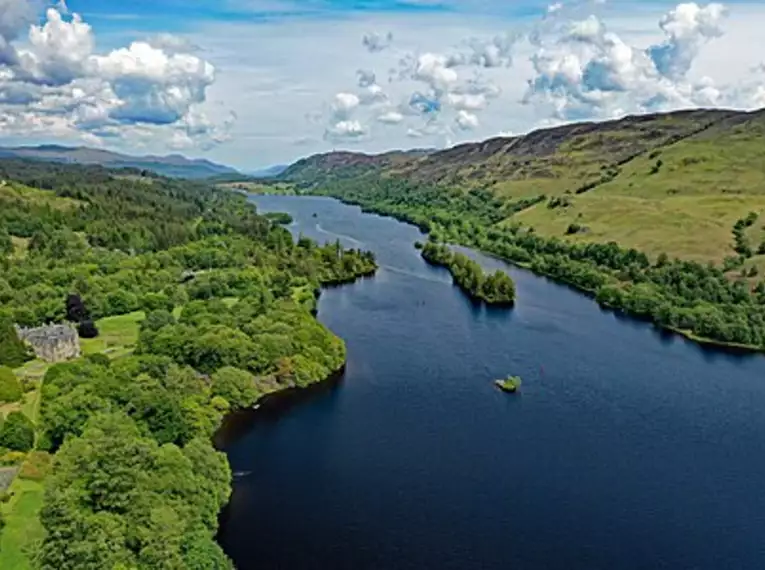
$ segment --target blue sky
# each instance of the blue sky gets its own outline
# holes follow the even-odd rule
[[[70,0],[53,15],[28,0],[0,0],[0,36],[11,48],[5,56],[0,42],[0,144],[34,144],[45,142],[98,146],[136,153],[180,152],[252,169],[338,148],[373,152],[406,147],[443,146],[580,119],[604,119],[625,114],[699,106],[757,107],[765,104],[765,55],[758,49],[765,20],[765,6],[760,1],[724,4],[579,0],[560,2],[481,0]]]

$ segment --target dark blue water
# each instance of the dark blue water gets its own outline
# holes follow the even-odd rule
[[[600,310],[594,302],[569,289],[477,254],[484,267],[508,269],[517,283],[518,303],[513,311],[478,309],[453,286],[446,271],[425,265],[411,244],[422,236],[416,228],[321,198],[262,197],[255,200],[262,211],[287,211],[294,217],[293,232],[376,251],[381,268],[376,277],[322,293],[319,319],[347,341],[349,362],[342,379],[295,398],[280,399],[230,425],[224,446],[237,477],[232,502],[224,516],[220,541],[240,569],[609,569],[752,569],[765,567],[765,356],[741,357],[702,348],[679,337],[660,334],[652,326]],[[514,373],[525,379],[521,396],[507,396],[493,388],[492,379]]]

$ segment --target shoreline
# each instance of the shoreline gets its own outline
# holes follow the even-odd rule
[[[494,258],[503,262],[530,272],[534,275],[544,277],[558,284],[562,284],[592,299],[599,307],[623,314],[633,319],[650,323],[659,330],[675,334],[687,340],[707,348],[713,348],[728,352],[738,352],[753,355],[765,355],[765,347],[720,341],[695,335],[691,331],[675,328],[661,324],[650,318],[642,318],[638,314],[597,302],[594,291],[575,285],[569,281],[552,276],[543,272],[534,271],[529,263],[516,262],[486,251],[457,243],[451,245],[457,245]],[[324,194],[297,194],[297,196],[320,196],[334,199],[344,204],[362,208],[362,212],[391,218],[418,228],[427,235],[429,234],[426,229],[403,216],[367,208],[362,203]]]

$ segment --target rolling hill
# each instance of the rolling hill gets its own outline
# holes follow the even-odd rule
[[[55,162],[85,164],[95,164],[110,168],[133,168],[151,171],[164,176],[179,178],[201,179],[221,175],[239,175],[238,171],[230,167],[222,165],[203,159],[190,159],[178,154],[163,156],[131,156],[104,150],[85,147],[68,147],[56,145],[43,145],[32,147],[0,147],[0,158],[15,158]]]
[[[497,225],[522,224],[544,235],[577,242],[616,242],[654,257],[662,253],[689,260],[722,262],[726,257],[735,256],[734,224],[752,212],[758,214],[765,209],[765,111],[699,110],[626,117],[615,121],[579,123],[535,131],[522,136],[465,144],[437,152],[396,152],[379,155],[339,152],[317,155],[296,162],[278,178],[305,188],[329,187],[343,180],[358,180],[360,187],[365,179],[381,178],[405,182],[409,193],[441,189],[446,193],[488,192],[501,204],[520,204],[524,207],[507,207],[507,217]],[[765,239],[764,216],[743,231],[754,253]],[[765,270],[765,255],[753,255],[744,264]]]

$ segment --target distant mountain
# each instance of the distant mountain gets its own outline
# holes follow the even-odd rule
[[[258,170],[249,172],[249,176],[253,178],[268,178],[278,176],[285,172],[290,165],[279,164]]]
[[[96,164],[111,168],[134,168],[151,171],[164,176],[179,178],[200,179],[223,175],[239,175],[238,171],[230,167],[222,165],[203,159],[190,159],[178,154],[163,156],[132,156],[109,151],[84,147],[70,147],[55,145],[43,145],[31,147],[0,147],[0,158],[17,158],[67,163]]]

